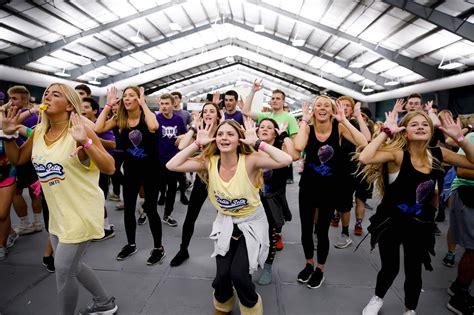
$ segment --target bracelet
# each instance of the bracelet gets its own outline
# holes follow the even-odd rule
[[[264,148],[265,150],[266,143],[262,141],[259,146],[258,149],[261,151],[265,151]]]
[[[392,139],[394,138],[394,134],[391,130],[391,129],[383,125],[382,124],[381,131],[384,132],[388,137],[388,138]]]
[[[196,140],[193,142],[198,148],[198,149],[202,151],[204,147],[198,140]]]
[[[87,142],[83,144],[83,149],[88,149],[92,146],[93,142],[90,138],[86,141]]]
[[[256,141],[254,145],[254,150],[257,151],[258,151],[260,146],[262,142],[263,141],[259,139],[257,140]]]
[[[301,119],[301,122],[306,122],[304,123],[309,124],[309,121],[305,119]]]
[[[465,140],[465,137],[462,135],[456,139],[454,139],[454,142],[458,144],[460,144],[458,143]]]

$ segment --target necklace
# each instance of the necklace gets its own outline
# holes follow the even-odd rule
[[[49,142],[53,143],[57,141],[62,135],[66,130],[68,126],[68,124],[66,124],[59,134],[54,138],[52,139],[48,137],[47,132],[45,133],[45,137]],[[51,127],[48,131],[48,132],[52,130]]]

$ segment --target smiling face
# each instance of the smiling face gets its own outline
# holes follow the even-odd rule
[[[205,105],[204,105],[201,112],[201,116],[203,119],[203,121],[206,125],[214,123],[216,126],[219,122],[219,112],[216,107],[212,104],[207,104]]]
[[[326,97],[318,97],[315,102],[313,110],[313,115],[316,120],[317,121],[321,122],[325,122],[330,120],[332,116],[331,115],[333,112],[333,107],[332,103],[330,99]]]
[[[129,88],[124,91],[123,96],[123,104],[125,108],[127,111],[131,111],[135,110],[140,107],[138,100],[139,96],[137,92],[133,89]]]
[[[89,102],[82,102],[81,105],[81,111],[82,115],[92,121],[95,121],[96,119],[97,110],[94,110]]]
[[[258,138],[267,143],[273,143],[277,135],[277,130],[275,129],[275,125],[269,120],[262,120],[259,125],[259,127],[257,133]]]
[[[409,141],[430,141],[432,133],[431,129],[431,125],[425,117],[421,115],[417,115],[408,121],[406,128],[406,136]]]
[[[228,123],[223,123],[219,128],[216,133],[216,143],[217,147],[221,153],[229,152],[233,152],[237,151],[237,147],[239,146],[239,135],[236,129]]]

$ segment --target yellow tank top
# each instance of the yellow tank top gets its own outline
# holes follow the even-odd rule
[[[246,156],[241,154],[240,153],[236,171],[233,177],[227,182],[221,179],[218,170],[218,166],[219,156],[212,156],[210,159],[208,172],[209,176],[208,195],[209,199],[216,209],[224,214],[238,217],[245,216],[255,211],[261,204],[259,193],[259,188],[254,186],[248,176],[245,162]]]
[[[104,196],[98,185],[99,175],[99,170],[91,161],[89,166],[82,165],[77,155],[70,158],[71,153],[76,147],[76,142],[69,133],[48,147],[44,140],[44,130],[39,126],[35,129],[32,152],[32,161],[40,181],[48,206],[50,215],[49,224],[49,232],[57,236],[62,243],[78,243],[93,239],[101,238],[104,234]]]

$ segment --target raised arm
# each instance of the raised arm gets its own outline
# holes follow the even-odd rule
[[[308,125],[311,118],[311,116],[309,108],[309,100],[303,105],[302,110],[303,115],[300,123],[298,132],[294,138],[293,140],[295,147],[296,150],[300,152],[304,150],[307,144],[307,143],[309,136],[310,128]]]
[[[397,119],[398,113],[394,111],[393,112],[385,113],[386,119],[385,123],[382,127],[384,131],[380,132],[380,134],[371,141],[362,151],[359,155],[358,158],[359,161],[364,164],[375,164],[389,162],[396,162],[397,158],[396,153],[383,151],[379,151],[380,146],[387,140],[389,134],[394,135],[399,132],[405,129],[405,127],[399,127],[397,124]]]
[[[442,125],[439,119],[437,114],[435,114],[432,108],[433,102],[434,101],[428,101],[424,106],[424,108],[426,112],[432,121],[434,127],[437,128]]]
[[[283,143],[282,150],[290,155],[294,161],[298,160],[300,158],[300,154],[295,148],[293,141],[286,130],[287,130],[287,123],[284,123],[281,129],[277,129],[278,134],[278,138],[282,139]]]
[[[14,165],[19,165],[24,164],[30,160],[31,160],[33,138],[31,135],[24,144],[19,148],[15,140],[17,139],[12,139],[4,140],[5,151],[9,162]],[[20,114],[18,110],[15,106],[10,106],[6,113],[0,111],[2,130],[5,135],[13,135],[19,131],[23,127],[18,122]]]
[[[157,120],[156,116],[149,108],[146,103],[145,98],[144,88],[140,86],[140,92],[139,103],[142,109],[144,114],[145,122],[150,132],[154,132],[159,129],[159,124]]]
[[[192,122],[190,123],[190,127],[186,134],[184,134],[179,143],[178,148],[180,151],[187,147],[192,143],[193,139],[196,135],[197,131],[196,126],[198,126],[201,120],[198,113],[193,113],[192,116]]]
[[[257,121],[258,119],[258,113],[255,112],[251,110],[251,105],[256,92],[260,91],[263,87],[262,80],[258,81],[255,79],[252,86],[251,90],[248,96],[247,97],[242,109],[242,114],[243,114],[251,118],[253,119],[251,120]]]
[[[107,102],[95,123],[94,131],[100,133],[105,132],[114,128],[117,126],[116,121],[113,117],[107,120],[109,114],[112,109],[113,104],[117,103],[117,90],[114,85],[109,89],[107,89]]]
[[[69,132],[79,145],[78,149],[80,149],[78,152],[79,159],[82,161],[89,159],[96,165],[100,172],[111,175],[115,172],[115,163],[113,158],[104,148],[100,140],[94,131],[85,126],[79,115],[75,113],[71,113],[71,128],[69,128]]]
[[[195,141],[176,154],[166,165],[169,170],[177,172],[193,172],[205,170],[207,169],[207,163],[203,161],[199,161],[191,158],[199,149],[212,142],[216,139],[210,137],[210,131],[212,128],[213,124],[210,124],[205,127],[203,127],[202,121],[198,126],[197,133],[197,137]]]
[[[372,137],[371,133],[361,113],[361,104],[362,103],[358,102],[355,104],[354,111],[354,116],[356,119],[359,125],[360,131],[364,136],[368,142],[370,142]]]
[[[442,118],[443,123],[439,128],[446,135],[452,138],[459,146],[465,152],[465,156],[457,154],[451,151],[442,148],[443,156],[443,160],[447,163],[456,166],[470,169],[474,168],[474,144],[469,142],[462,134],[462,132],[459,117],[455,123],[453,119],[450,115],[444,115]],[[470,135],[469,138],[473,138]]]
[[[368,141],[364,135],[354,126],[350,122],[345,116],[343,107],[336,101],[336,106],[337,112],[331,115],[339,122],[341,127],[340,130],[340,134],[345,138],[352,143],[357,146],[363,146],[367,145]],[[363,124],[365,125],[365,121]]]

